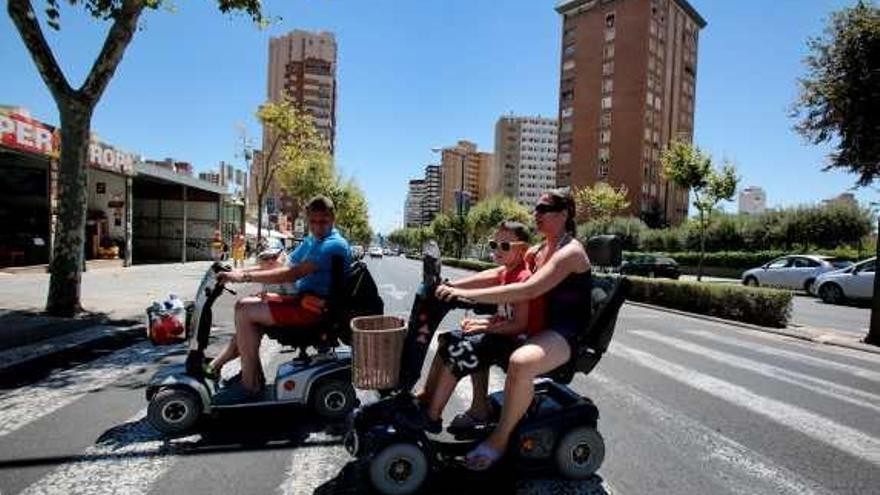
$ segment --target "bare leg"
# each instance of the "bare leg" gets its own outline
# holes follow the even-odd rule
[[[234,334],[222,352],[211,361],[210,365],[218,375],[219,374],[223,366],[235,358],[239,357],[239,353],[235,336]]]
[[[430,402],[433,392],[436,388],[437,383],[441,370],[444,366],[439,355],[435,353],[435,355],[431,365],[429,373],[421,391],[416,394],[416,397],[421,403],[426,404]]]
[[[495,430],[484,443],[497,452],[504,452],[512,432],[530,405],[534,392],[533,380],[537,376],[552,370],[565,363],[569,359],[570,349],[566,340],[555,332],[547,331],[533,337],[514,352],[510,358],[505,386],[505,397],[500,420]]]
[[[471,375],[471,379],[473,394],[471,404],[468,412],[473,417],[479,419],[486,419],[489,414],[488,387],[489,381],[489,370],[485,369]]]
[[[262,372],[262,366],[259,355],[259,348],[262,336],[257,327],[258,325],[270,326],[275,324],[267,304],[257,297],[247,297],[237,301],[235,310],[236,322],[236,340],[241,359],[242,377],[242,385],[251,392],[259,391]]]
[[[427,412],[428,418],[434,421],[441,418],[443,410],[451,397],[459,380],[452,372],[449,367],[442,365],[437,376],[436,385],[434,386]]]

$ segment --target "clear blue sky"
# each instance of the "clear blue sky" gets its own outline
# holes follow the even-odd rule
[[[490,152],[494,142],[494,122],[503,113],[557,115],[560,16],[553,10],[556,0],[369,0],[265,0],[266,11],[283,19],[263,32],[241,17],[221,15],[209,1],[176,1],[177,12],[148,12],[95,114],[92,127],[106,142],[151,158],[173,157],[194,163],[197,170],[208,170],[222,160],[242,163],[236,156],[237,123],[244,123],[255,138],[260,134],[252,113],[265,98],[268,38],[297,28],[334,31],[339,45],[337,165],[346,176],[354,176],[367,195],[373,227],[384,233],[401,224],[407,179],[421,175],[424,165],[436,160],[429,149],[468,138]],[[709,23],[701,35],[697,89],[696,142],[717,157],[735,161],[746,185],[760,185],[767,191],[770,206],[810,203],[839,194],[854,184],[855,177],[838,172],[820,172],[828,150],[810,146],[793,132],[787,110],[794,99],[807,37],[820,32],[828,13],[855,0],[691,0]],[[0,15],[0,102],[28,107],[36,118],[57,124],[57,110],[6,13]],[[101,44],[107,26],[62,3],[62,32],[48,35],[70,80],[79,85]],[[864,190],[857,194],[864,201],[875,199],[872,191]]]

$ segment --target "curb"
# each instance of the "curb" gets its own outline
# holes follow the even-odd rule
[[[783,328],[777,328],[767,327],[705,315],[639,302],[627,300],[625,304],[674,314],[715,323],[731,325],[755,331],[774,334],[798,339],[820,344],[831,345],[880,355],[880,347],[862,343],[854,335],[834,330],[802,326],[798,326],[796,331],[793,327]]]

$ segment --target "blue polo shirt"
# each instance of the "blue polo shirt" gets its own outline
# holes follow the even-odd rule
[[[312,235],[307,236],[299,246],[289,255],[288,262],[291,266],[308,261],[317,265],[318,270],[294,282],[295,293],[310,293],[322,296],[329,295],[332,278],[332,256],[340,256],[344,258],[344,265],[347,270],[352,261],[350,247],[347,240],[340,235],[337,229],[333,228],[328,235],[321,239],[317,239]]]

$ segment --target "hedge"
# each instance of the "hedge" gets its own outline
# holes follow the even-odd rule
[[[639,277],[627,277],[634,283],[628,299],[635,301],[711,316],[764,326],[781,328],[786,326],[790,317],[792,294],[788,291],[764,288],[754,288],[728,284],[716,284],[654,279]]]
[[[639,302],[700,314],[765,326],[781,328],[787,326],[791,310],[792,292],[766,288],[754,288],[731,284],[718,284],[645,278],[630,276],[633,286],[628,299]],[[473,260],[460,260],[452,258],[442,258],[443,265],[472,270],[482,270],[496,266],[495,264]],[[596,277],[607,276],[597,274]]]

